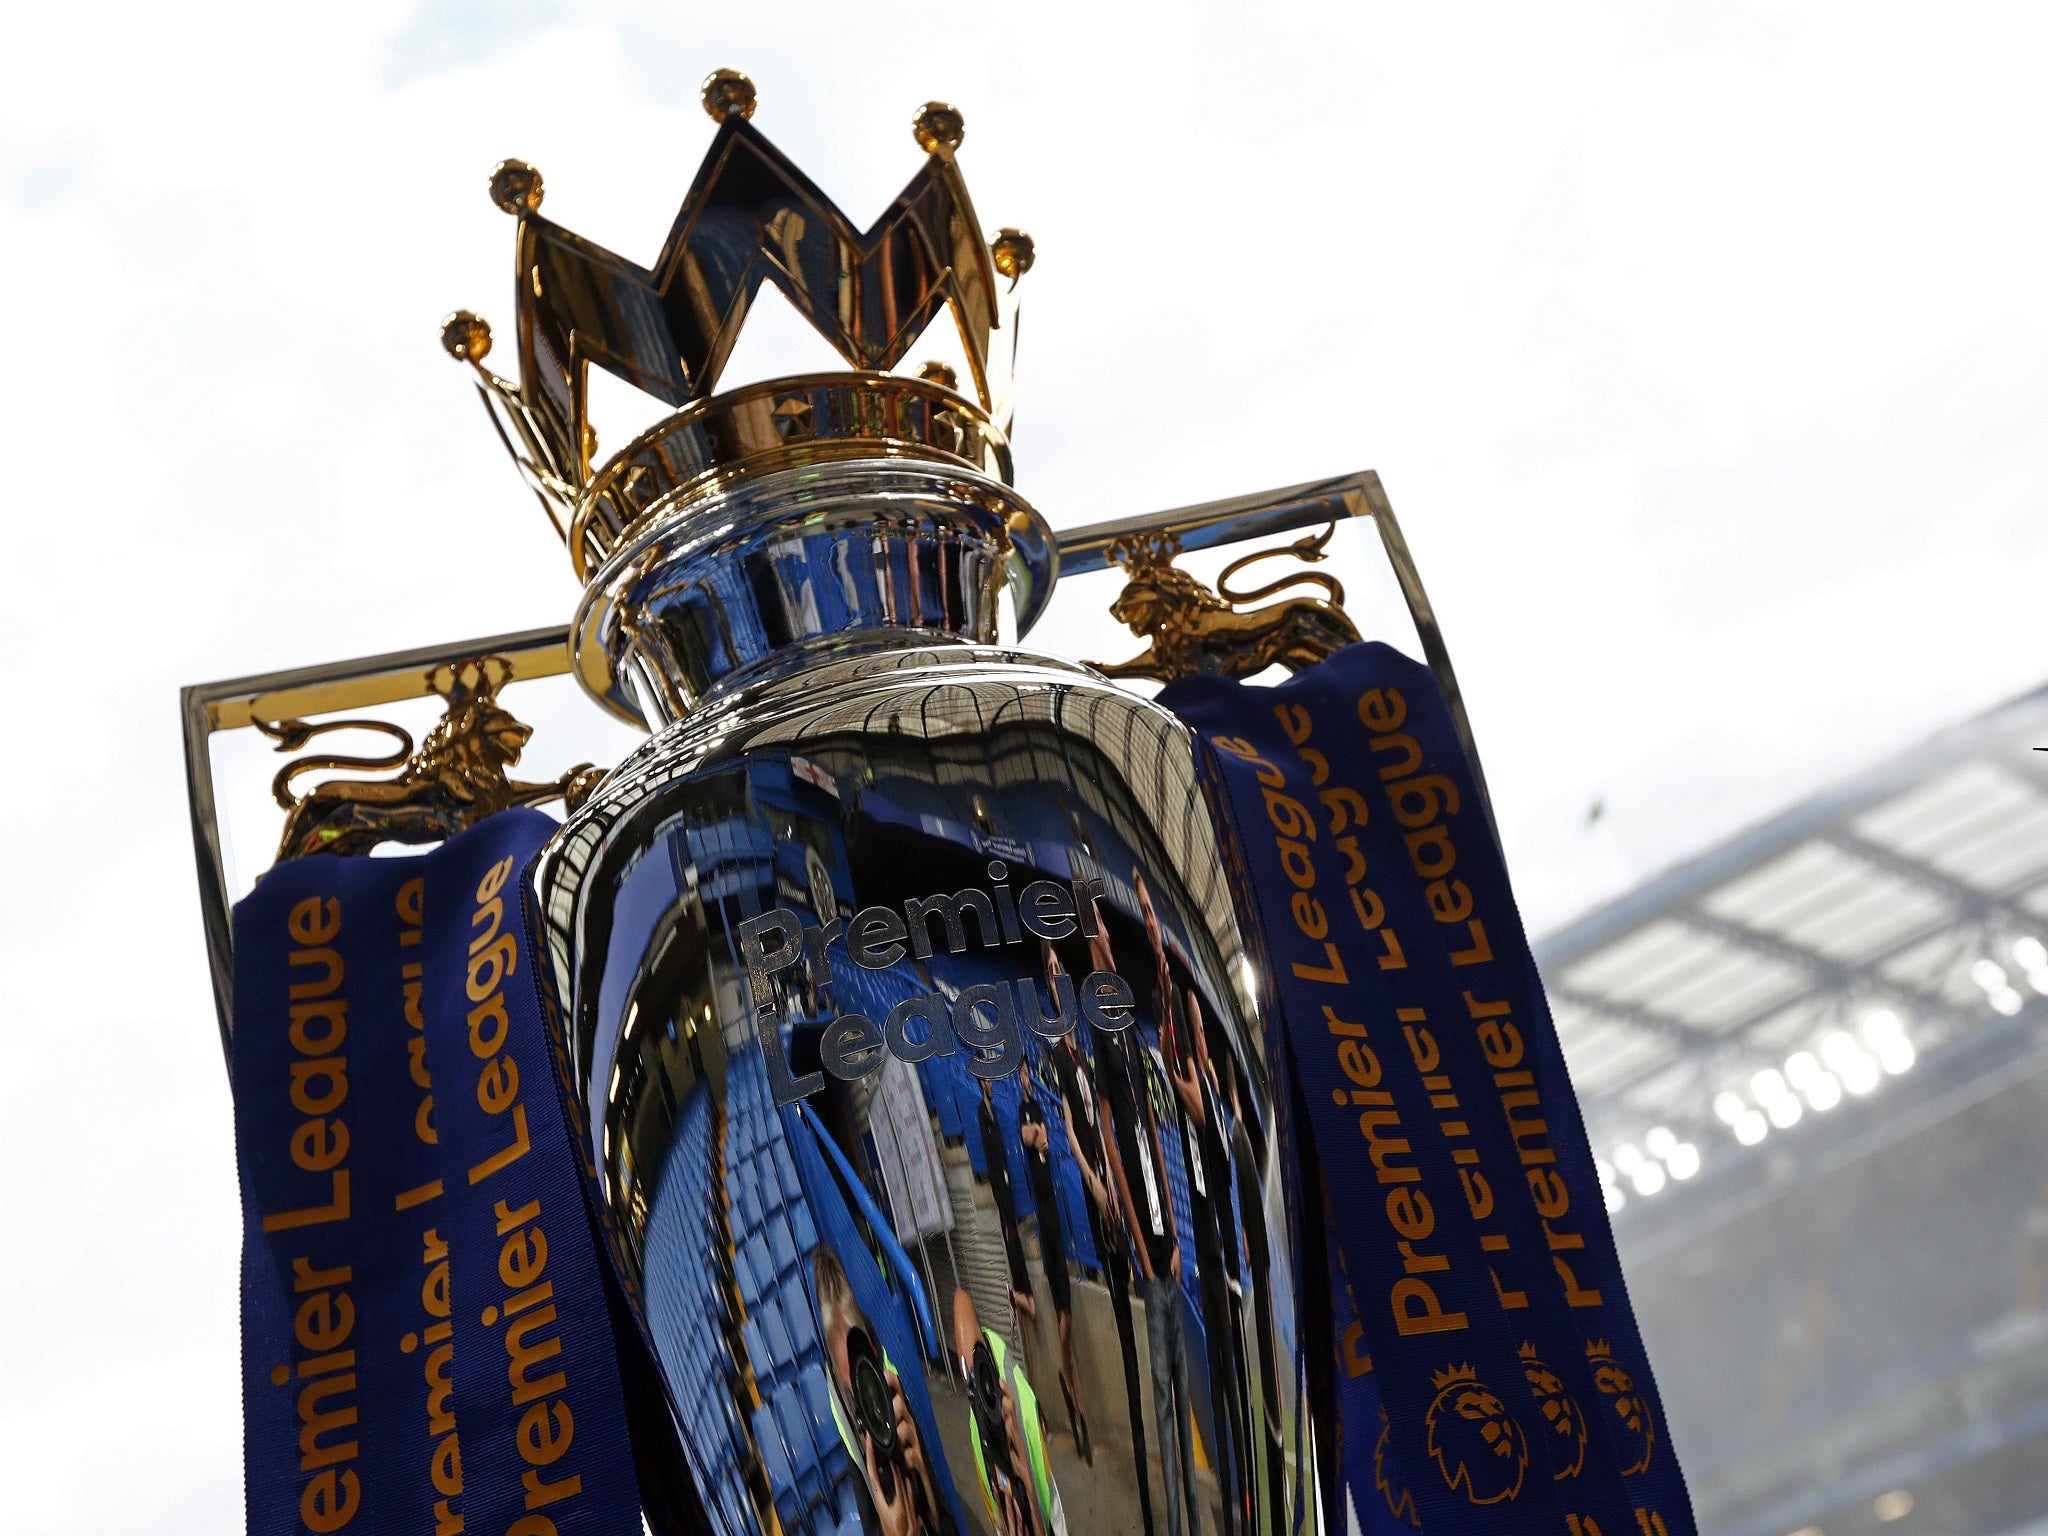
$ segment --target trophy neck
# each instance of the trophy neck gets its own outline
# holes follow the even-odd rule
[[[1056,547],[1040,515],[1006,485],[969,470],[902,459],[835,460],[764,473],[651,510],[621,541],[592,579],[571,630],[574,670],[583,686],[613,713],[656,730],[738,686],[813,664],[825,656],[935,642],[995,643],[1004,603],[1011,604],[1019,634],[1036,618],[1057,575]]]

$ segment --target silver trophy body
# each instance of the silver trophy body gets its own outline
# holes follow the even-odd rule
[[[571,817],[537,872],[545,927],[621,1263],[637,1288],[694,1480],[710,1521],[723,1533],[1057,1536],[1064,1530],[1186,1536],[1291,1529],[1304,1461],[1293,1294],[1269,1065],[1250,999],[1251,970],[1188,734],[1170,714],[1080,665],[996,644],[999,604],[1031,582],[1032,514],[997,481],[946,466],[854,459],[754,476],[623,542],[593,579],[574,634],[656,731]]]

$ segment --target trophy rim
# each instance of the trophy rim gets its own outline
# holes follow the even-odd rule
[[[886,373],[833,371],[770,378],[694,402],[644,430],[601,465],[578,500],[565,538],[578,579],[595,585],[614,555],[636,542],[646,528],[671,516],[676,505],[722,494],[749,480],[792,467],[854,459],[896,459],[973,472],[1008,486],[1015,478],[1009,439],[987,411],[960,394],[930,380]]]

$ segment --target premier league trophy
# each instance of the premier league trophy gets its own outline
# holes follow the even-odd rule
[[[640,268],[547,220],[537,171],[506,161],[490,192],[516,221],[516,380],[490,373],[491,328],[465,311],[445,327],[585,587],[569,628],[187,691],[195,815],[244,1156],[251,1531],[409,1528],[503,1532],[694,1530],[725,1536],[1235,1536],[1424,1526],[1668,1536],[1691,1518],[1651,1472],[1657,1415],[1631,1334],[1598,1365],[1571,1308],[1627,1308],[1595,1262],[1606,1224],[1577,1169],[1532,967],[1520,966],[1477,773],[1448,661],[1377,479],[1368,475],[1057,536],[1011,485],[1007,370],[1030,237],[981,230],[956,163],[962,117],[934,102],[914,119],[924,165],[865,235],[753,126],[754,86],[722,70],[703,91],[718,133],[655,265]],[[301,796],[283,771],[280,862],[227,922],[206,738],[251,723],[296,751],[337,711],[433,689],[449,709],[416,753],[405,736],[384,780],[333,780]],[[1334,523],[1374,520],[1432,662],[1352,688],[1341,725],[1311,694],[1239,683],[1276,666],[1314,680],[1365,654],[1335,579],[1308,569],[1243,592],[1230,579],[1268,554],[1319,561]],[[563,671],[648,740],[617,766],[530,784],[509,777],[529,734],[497,699],[512,681]],[[1062,575],[1116,564],[1128,577],[1112,612],[1147,642],[1135,660],[1099,667],[1019,646]],[[770,283],[841,352],[847,369],[716,390],[752,296]],[[586,386],[594,365],[663,400],[674,413],[600,461]],[[972,374],[891,372],[944,309],[956,320]],[[1294,531],[1204,586],[1173,563],[1179,552]],[[351,859],[388,842],[441,844],[420,859]],[[1162,705],[1116,684],[1119,675],[1172,682]],[[1548,1122],[1509,1101],[1526,1079]],[[567,801],[560,827],[527,806]]]

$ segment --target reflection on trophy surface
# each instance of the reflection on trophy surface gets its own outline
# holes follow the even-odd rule
[[[571,1018],[622,1253],[644,1293],[652,1332],[707,1506],[724,1529],[875,1530],[890,1536],[1057,1536],[1066,1529],[1198,1534],[1272,1529],[1289,1504],[1291,1280],[1267,1225],[1263,1046],[1230,975],[1242,960],[1186,749],[1171,721],[1076,668],[1019,652],[918,642],[835,659],[804,672],[802,690],[771,683],[670,726],[572,818],[541,871],[544,902],[578,954]]]

